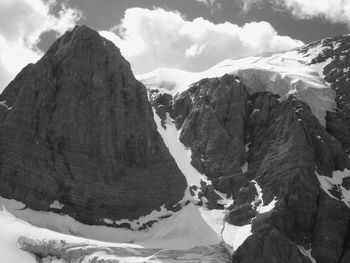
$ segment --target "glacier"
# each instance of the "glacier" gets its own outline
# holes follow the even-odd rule
[[[327,62],[311,65],[310,62],[317,52],[312,50],[304,55],[296,50],[291,51],[272,54],[266,54],[238,59],[228,59],[203,72],[186,72],[178,69],[160,68],[146,74],[136,76],[148,89],[158,89],[173,96],[186,90],[194,83],[199,81],[204,78],[209,78],[220,77],[225,74],[232,74],[238,77],[235,81],[242,81],[248,88],[251,93],[266,91],[280,96],[280,100],[286,100],[288,96],[293,95],[298,99],[308,104],[315,116],[324,127],[326,111],[334,112],[336,110],[335,93],[328,84],[324,81],[322,71]]]

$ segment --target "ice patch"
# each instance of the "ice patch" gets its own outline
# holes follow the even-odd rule
[[[228,197],[224,194],[216,190],[214,190],[215,193],[220,196],[220,198],[222,199],[218,200],[218,204],[224,205],[225,210],[226,209],[231,206],[234,202],[234,200],[230,197]]]
[[[331,58],[329,58],[323,62],[315,64],[311,64],[310,67],[314,69],[317,73],[318,71],[319,77],[320,75],[323,79],[325,76],[323,72],[324,67],[334,60]]]
[[[105,222],[107,224],[113,224],[113,220],[106,218],[102,220],[104,221],[102,222]]]
[[[335,171],[332,173],[332,177],[331,177],[320,175],[319,175],[316,170],[315,172],[320,183],[321,188],[332,198],[342,201],[344,204],[350,208],[350,190],[348,190],[344,187],[342,185],[344,179],[350,177],[350,170],[346,169],[343,171]],[[335,197],[332,193],[332,191],[336,191],[339,195],[339,197]]]
[[[241,167],[242,173],[247,173],[248,169],[248,164],[246,161],[245,164]]]
[[[250,142],[245,145],[245,150],[247,154],[249,151],[249,145],[252,143]]]
[[[157,210],[154,210],[150,213],[148,215],[139,217],[138,219],[132,220],[125,219],[119,220],[114,221],[110,219],[104,219],[103,221],[108,224],[114,224],[118,225],[125,224],[129,224],[130,228],[133,230],[137,230],[145,224],[151,221],[156,221],[160,220],[161,217],[165,217],[170,216],[174,213],[171,211],[166,209],[164,205]]]
[[[253,208],[255,208],[259,215],[260,214],[265,213],[271,211],[275,206],[277,201],[276,196],[269,204],[265,205],[264,205],[262,189],[261,188],[255,180],[250,181],[254,184],[258,194],[255,199],[251,204]]]
[[[337,41],[334,41],[332,42],[333,46],[333,50],[336,50],[340,48],[342,43]]]
[[[307,250],[302,246],[299,246],[298,244],[298,248],[301,253],[306,257],[310,259],[311,263],[317,263],[316,260],[312,257],[311,252],[312,254],[312,250],[311,249]]]
[[[251,224],[246,225],[242,226],[235,226],[225,222],[225,226],[222,235],[224,240],[226,244],[229,244],[233,249],[235,251],[239,248],[250,235],[252,235],[251,228]]]
[[[59,201],[55,200],[54,201],[50,206],[50,208],[55,209],[61,210],[64,206],[64,204],[61,204]]]
[[[13,107],[9,107],[7,104],[7,102],[5,99],[4,101],[0,101],[0,105],[4,106],[7,110],[11,110],[12,108]]]

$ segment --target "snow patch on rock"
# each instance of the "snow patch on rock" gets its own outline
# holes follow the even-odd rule
[[[50,206],[50,208],[55,209],[61,210],[64,206],[64,204],[61,204],[59,201],[55,200],[54,201]]]
[[[230,245],[233,249],[235,251],[239,248],[250,235],[252,235],[251,228],[252,224],[248,224],[243,226],[238,226],[232,225],[226,222],[225,223],[224,229],[222,235],[225,242],[225,243]]]
[[[302,254],[306,257],[309,258],[311,263],[317,263],[315,259],[313,258],[311,254],[312,252],[312,250],[310,249],[306,250],[303,246],[299,246],[299,245],[297,246],[299,250],[301,253]]]
[[[255,180],[250,181],[255,184],[254,185],[257,191],[257,195],[255,199],[251,204],[254,209],[258,212],[258,214],[266,213],[272,210],[275,206],[277,201],[276,197],[268,204],[265,205],[263,200],[263,196],[262,189]]]
[[[166,217],[171,216],[174,212],[171,211],[166,209],[164,205],[157,210],[154,210],[150,213],[148,215],[142,216],[137,219],[133,220],[123,219],[114,221],[110,219],[102,219],[105,223],[110,225],[114,224],[119,225],[124,224],[128,224],[132,230],[137,230],[145,224],[152,221],[159,221],[161,217]]]
[[[332,177],[331,177],[320,175],[315,171],[321,187],[331,198],[341,201],[347,206],[350,208],[350,190],[346,189],[342,184],[344,179],[350,177],[350,170],[346,169],[343,170],[345,171],[335,171],[332,173]]]

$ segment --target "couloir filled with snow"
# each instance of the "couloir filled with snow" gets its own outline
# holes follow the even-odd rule
[[[251,233],[251,225],[240,227],[231,225],[224,222],[225,210],[209,210],[204,207],[197,206],[198,200],[190,194],[188,186],[181,202],[183,206],[181,210],[177,212],[168,211],[162,207],[157,211],[133,221],[121,220],[116,223],[130,223],[131,229],[115,228],[104,226],[90,226],[80,223],[66,215],[49,212],[41,212],[28,209],[22,202],[0,198],[0,249],[3,263],[18,262],[36,262],[34,256],[20,249],[18,242],[23,236],[33,241],[44,244],[49,241],[63,241],[71,245],[80,256],[78,249],[94,248],[92,252],[84,254],[78,258],[76,262],[91,262],[95,259],[112,259],[121,262],[192,262],[196,261],[205,262],[229,262],[229,252],[232,248],[237,249]],[[190,164],[190,152],[178,140],[178,132],[169,118],[166,130],[161,126],[160,119],[155,115],[156,124],[159,131],[179,167],[186,177],[188,185],[199,185],[201,180],[206,181],[206,177],[200,174]],[[137,221],[143,223],[158,219],[159,222],[153,224],[150,228],[143,230],[136,230],[132,228],[138,225]],[[64,205],[55,200],[51,206],[58,211]],[[55,258],[47,257],[47,262],[65,262]],[[227,205],[231,204],[233,200],[225,199]],[[160,221],[159,218],[167,215],[172,215]],[[111,219],[105,219],[106,224]]]
[[[190,164],[191,156],[190,150],[185,148],[178,139],[179,133],[169,116],[164,129],[159,118],[155,113],[155,120],[160,134],[187,180],[188,186],[181,202],[183,206],[179,212],[171,212],[161,208],[139,219],[142,223],[157,219],[161,216],[172,215],[153,224],[151,228],[140,230],[113,228],[105,226],[90,226],[80,223],[68,216],[50,212],[39,212],[26,208],[24,204],[17,201],[0,198],[1,209],[0,214],[0,248],[3,255],[2,262],[10,263],[14,256],[21,262],[35,262],[34,256],[23,251],[19,248],[18,241],[22,236],[38,242],[57,241],[62,240],[73,246],[75,250],[94,247],[92,252],[80,257],[78,262],[90,262],[94,259],[112,259],[124,262],[229,262],[232,249],[236,250],[251,234],[251,225],[235,226],[224,221],[225,210],[209,210],[202,206],[195,205],[200,201],[190,194],[189,186],[195,185],[199,186],[201,181],[211,183]],[[226,206],[233,204],[231,200],[222,195]],[[51,205],[58,210],[63,205],[56,201]],[[131,226],[136,226],[135,221],[121,220],[119,222],[128,222]],[[61,262],[54,258],[48,258],[46,262]]]

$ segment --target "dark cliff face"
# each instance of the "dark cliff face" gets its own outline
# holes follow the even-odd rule
[[[165,204],[169,208],[176,204],[183,196],[186,185],[186,181],[162,140],[157,130],[144,86],[134,78],[128,62],[122,57],[118,48],[111,42],[99,36],[98,33],[82,25],[65,34],[55,42],[42,59],[24,68],[2,93],[0,99],[4,105],[0,105],[0,195],[24,202],[28,207],[39,210],[49,210],[50,204],[57,200],[64,205],[62,211],[85,223],[103,223],[99,220],[106,218],[114,220],[125,218],[134,219],[147,214]]]
[[[322,50],[311,62],[311,64],[315,64],[323,62],[326,62],[323,72],[325,76],[325,80],[330,84],[332,88],[336,93],[337,113],[327,113],[327,130],[337,138],[343,145],[346,151],[350,154],[350,73],[349,69],[350,65],[350,36],[346,35],[326,39],[312,43],[301,49],[302,52],[307,52],[308,50],[316,47]]]
[[[192,165],[211,179],[215,188],[232,196],[235,203],[230,207],[226,220],[232,224],[240,226],[252,223],[252,234],[234,254],[233,263],[293,263],[312,262],[302,252],[301,246],[307,250],[312,249],[312,255],[318,262],[327,263],[349,262],[350,210],[342,201],[330,197],[321,187],[316,173],[331,177],[333,171],[350,168],[350,163],[346,151],[345,138],[331,132],[327,122],[327,130],[322,127],[307,105],[292,96],[282,102],[278,101],[278,96],[265,92],[250,94],[248,88],[233,75],[225,75],[219,78],[204,79],[194,84],[186,91],[172,98],[155,90],[151,97],[153,106],[161,118],[165,116],[164,112],[168,111],[181,133],[180,138],[181,142],[192,150]],[[262,188],[264,206],[277,199],[275,206],[271,211],[259,214],[254,203],[258,195],[254,181]]]

